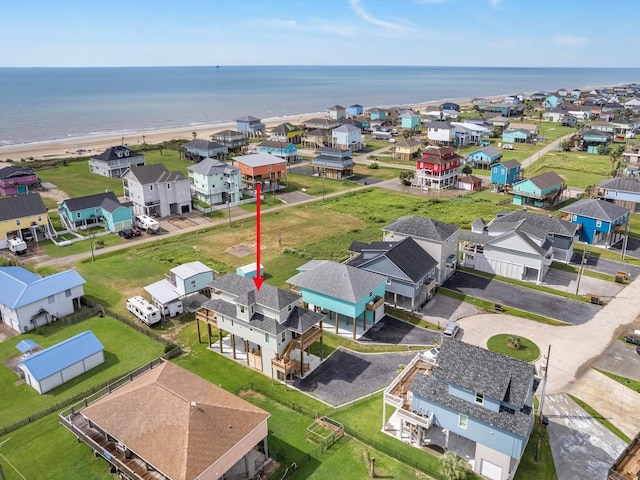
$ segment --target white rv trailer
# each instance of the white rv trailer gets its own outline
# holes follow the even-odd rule
[[[126,303],[126,308],[140,320],[148,325],[152,325],[161,321],[161,313],[159,309],[140,296],[135,296],[128,299]]]
[[[151,233],[156,233],[160,230],[160,225],[158,221],[146,215],[142,214],[135,217],[135,222],[137,227],[145,230]]]
[[[8,239],[8,249],[16,255],[21,255],[27,253],[27,245],[25,241],[17,237]]]

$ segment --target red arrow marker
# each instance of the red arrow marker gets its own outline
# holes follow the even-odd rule
[[[261,252],[260,237],[260,219],[261,215],[260,208],[261,184],[259,182],[256,186],[256,250],[257,248],[256,257],[256,275],[253,280],[258,291],[261,289],[262,284],[264,280],[264,277],[260,275],[260,256]]]

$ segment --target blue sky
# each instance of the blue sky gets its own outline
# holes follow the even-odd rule
[[[639,67],[640,31],[628,20],[640,18],[640,1],[634,0],[66,0],[0,0],[0,66],[140,66],[163,65],[382,65],[592,67]]]

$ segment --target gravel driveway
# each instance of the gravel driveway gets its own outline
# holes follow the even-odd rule
[[[337,350],[317,368],[303,379],[296,378],[293,386],[335,407],[348,403],[387,387],[398,374],[398,366],[407,365],[416,354],[417,350],[404,353],[391,353],[369,354],[358,353],[341,347]]]
[[[544,316],[575,325],[586,323],[599,311],[601,307],[584,302],[577,301],[555,295],[545,293],[484,277],[458,271],[444,283],[444,287],[474,297]]]

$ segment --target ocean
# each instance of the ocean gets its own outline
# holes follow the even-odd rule
[[[331,66],[215,66],[207,67],[39,68],[0,68],[0,146],[136,132],[228,122],[245,115],[267,118],[319,112],[322,116],[329,106],[359,104],[365,107],[403,105],[565,88],[578,88],[640,82],[640,68],[542,68]]]

